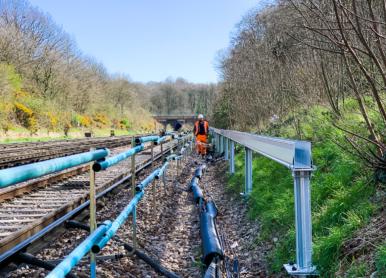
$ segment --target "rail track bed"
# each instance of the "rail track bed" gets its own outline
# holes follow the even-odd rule
[[[109,148],[114,148],[122,146],[127,146],[131,144],[132,136],[115,136],[117,137],[84,138],[78,139],[58,140],[46,142],[13,143],[9,144],[0,144],[0,169],[46,160],[58,157],[66,156],[87,151],[91,148],[100,148],[104,147]],[[135,136],[140,137],[141,135]]]
[[[58,219],[87,201],[89,192],[89,165],[86,165],[67,170],[47,177],[34,180],[4,189],[0,190],[0,254],[4,254],[18,244],[26,240],[46,227],[51,223]],[[108,170],[97,173],[96,178],[97,193],[101,192],[130,174],[131,166],[130,160],[126,160]],[[136,155],[136,168],[139,169],[151,160],[151,155],[149,151],[144,151]],[[129,149],[128,146],[115,148],[111,150],[111,155],[113,155]],[[161,156],[161,151],[160,146],[154,146],[154,156]],[[163,145],[165,151],[175,143],[170,142]]]
[[[137,238],[138,248],[166,268],[180,277],[203,277],[201,258],[202,257],[200,233],[200,225],[198,208],[187,188],[195,168],[202,163],[201,159],[193,156],[180,164],[180,170],[176,170],[175,164],[170,165],[166,178],[166,184],[158,182],[154,183],[155,189],[148,188],[143,200],[138,206],[137,217]],[[259,226],[257,222],[251,223],[247,215],[246,204],[241,198],[237,199],[223,187],[224,177],[223,173],[227,166],[224,162],[209,165],[201,181],[203,191],[217,203],[221,212],[218,218],[218,226],[221,238],[226,242],[225,256],[234,259],[238,257],[240,274],[242,278],[261,277],[267,277],[266,262],[261,254],[266,254],[271,247],[251,243],[259,235]],[[98,254],[97,277],[162,277],[136,255],[131,255],[122,247],[122,242],[132,244],[133,240],[132,235],[131,218],[121,228],[116,237]],[[88,232],[78,228],[66,229],[61,236],[50,242],[49,246],[45,247],[35,254],[37,258],[56,264],[68,254],[87,237]],[[97,222],[115,218],[132,198],[132,190],[127,186],[115,194],[111,194],[102,200],[103,206],[97,212]],[[49,271],[35,266],[20,265],[17,269],[9,273],[9,277],[44,277]],[[71,273],[80,278],[89,277],[90,273],[89,258],[85,257],[80,264],[75,267]],[[143,179],[150,171],[145,170],[138,179]],[[226,277],[225,266],[222,266],[222,277]]]

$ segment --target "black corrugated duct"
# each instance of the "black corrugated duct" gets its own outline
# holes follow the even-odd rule
[[[213,201],[208,201],[204,206],[200,214],[200,230],[203,248],[203,261],[208,267],[215,257],[218,257],[222,259],[224,255],[218,236],[215,223],[215,218],[217,215],[217,210]]]
[[[194,199],[196,203],[196,204],[200,203],[200,199],[204,200],[203,199],[203,193],[198,184],[199,179],[197,177],[193,177],[193,179],[191,181],[189,188],[193,193]]]
[[[194,175],[196,177],[200,179],[201,179],[202,176],[205,169],[206,169],[206,165],[204,164],[200,165],[200,166],[196,168]]]

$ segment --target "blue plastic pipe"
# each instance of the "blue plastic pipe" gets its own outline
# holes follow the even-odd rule
[[[99,241],[106,232],[112,225],[111,221],[106,221],[100,226],[91,234],[76,248],[59,264],[45,277],[52,278],[56,278],[65,277],[75,266],[91,249],[94,244]]]
[[[93,161],[99,160],[109,155],[109,149],[101,149],[97,150],[73,155],[44,161],[0,170],[0,188],[2,188],[18,183],[42,176],[60,171],[83,164]]]
[[[136,139],[136,143],[138,144],[140,143],[153,142],[157,142],[160,137],[158,136],[144,136],[146,137],[141,137]]]
[[[200,200],[204,200],[203,195],[203,193],[201,189],[198,184],[198,179],[197,177],[193,177],[190,184],[190,189],[192,190],[195,202],[196,202],[196,204],[200,203]]]
[[[153,181],[158,174],[160,170],[159,168],[155,170],[140,183],[136,186],[136,190],[137,192],[142,191],[146,187]]]
[[[178,156],[176,154],[172,154],[170,155],[167,157],[166,156],[166,161],[168,161],[172,160],[176,157]]]
[[[200,216],[200,232],[202,241],[203,251],[203,261],[208,267],[212,261],[216,256],[222,259],[224,255],[217,232],[215,223],[215,219],[217,214],[217,209],[215,214],[214,212],[215,206],[210,201],[206,204],[205,211],[201,211]],[[210,208],[207,206],[211,206]]]
[[[92,250],[94,253],[98,253],[108,242],[116,233],[120,226],[126,221],[128,217],[133,211],[138,203],[141,199],[145,193],[142,191],[138,192],[130,202],[114,221],[111,226],[106,232],[104,236],[97,242],[95,242],[93,248],[92,246]]]
[[[137,146],[119,154],[115,156],[109,158],[104,161],[98,162],[96,162],[93,166],[94,171],[98,172],[98,171],[107,169],[107,168],[112,166],[130,157],[135,154],[140,152],[140,151],[144,150],[144,145],[142,144]]]
[[[168,136],[164,136],[159,138],[158,139],[155,143],[157,144],[155,145],[158,145],[165,141],[166,140]]]
[[[166,170],[169,164],[169,162],[165,162],[161,168],[160,167],[159,171],[155,177],[157,179],[158,179],[164,175],[164,173]]]

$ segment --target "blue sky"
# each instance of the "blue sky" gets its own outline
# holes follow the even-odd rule
[[[30,0],[31,4],[50,14],[56,23],[64,28],[76,41],[80,49],[86,54],[94,57],[105,65],[110,73],[121,73],[129,75],[135,81],[161,81],[169,77],[182,77],[193,82],[207,83],[217,81],[217,74],[215,68],[215,58],[218,51],[228,46],[231,32],[247,11],[258,6],[261,0],[111,0]]]

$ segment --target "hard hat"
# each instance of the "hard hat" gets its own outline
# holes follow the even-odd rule
[[[203,114],[199,114],[198,117],[198,119],[204,119],[204,115]]]

